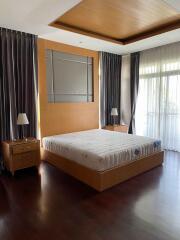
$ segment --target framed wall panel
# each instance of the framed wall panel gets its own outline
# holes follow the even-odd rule
[[[48,101],[49,103],[72,102],[92,102],[93,100],[93,59],[92,57],[76,55],[75,54],[65,53],[57,51],[50,49],[46,49],[46,66],[47,64],[46,71],[47,71],[46,76],[47,85]]]
[[[39,90],[39,122],[40,134],[41,138],[45,136],[85,130],[97,128],[99,127],[99,56],[98,52],[68,45],[39,38],[38,41],[38,68]],[[92,73],[93,79],[93,102],[62,102],[53,104],[49,102],[48,97],[50,98],[47,93],[48,88],[46,78],[47,78],[47,74],[52,72],[47,70],[47,66],[46,62],[47,58],[47,50],[51,50],[59,52],[64,53],[81,56],[87,58],[90,62],[92,58],[93,65],[93,69]],[[91,92],[90,86],[87,91]],[[51,90],[53,87],[51,84]]]

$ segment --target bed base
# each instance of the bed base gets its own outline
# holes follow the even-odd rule
[[[136,161],[132,162],[127,165],[116,167],[103,171],[96,171],[81,165],[73,161],[69,160],[50,152],[46,150],[42,149],[42,160],[46,161],[51,164],[62,170],[72,176],[83,182],[100,192],[113,186],[129,179],[135,176],[145,172],[162,164],[164,156],[164,150],[147,156],[139,159]]]

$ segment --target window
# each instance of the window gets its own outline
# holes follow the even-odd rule
[[[47,49],[46,52],[46,77],[47,83],[48,101],[49,103],[72,102],[93,102],[93,58],[60,52],[55,51]]]
[[[142,135],[161,139],[163,147],[166,149],[180,151],[180,44],[174,44],[143,52],[140,59],[140,71],[139,90],[137,103],[136,110],[135,120],[136,124],[136,132],[138,135]]]

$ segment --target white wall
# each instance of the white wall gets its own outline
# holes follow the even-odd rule
[[[128,124],[129,125],[130,120],[131,116],[131,112],[130,95],[130,55],[124,55],[123,57],[122,55],[122,60],[121,77],[121,115],[122,123]]]

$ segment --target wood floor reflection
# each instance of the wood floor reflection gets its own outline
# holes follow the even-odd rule
[[[170,152],[166,152],[164,165],[116,186],[104,192],[99,193],[87,186],[46,163],[41,164],[39,172],[33,168],[17,172],[14,178],[7,174],[0,177],[0,240],[42,240],[82,240],[148,240],[180,240],[180,153]]]

